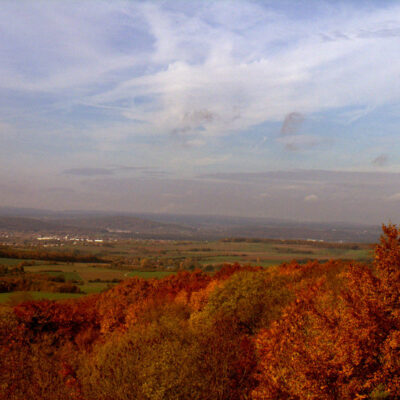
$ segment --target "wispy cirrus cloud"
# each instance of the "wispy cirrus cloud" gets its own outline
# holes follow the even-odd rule
[[[5,34],[0,42],[0,50],[4,56],[1,68],[0,89],[27,92],[50,92],[61,97],[54,101],[58,107],[62,98],[72,105],[88,104],[114,112],[113,117],[131,121],[131,131],[125,135],[178,133],[182,135],[195,133],[201,136],[229,135],[268,120],[284,120],[283,130],[301,121],[295,116],[337,107],[360,106],[389,102],[399,98],[399,91],[388,80],[400,67],[397,58],[386,64],[383,54],[395,52],[400,23],[400,8],[395,6],[373,9],[355,7],[350,4],[339,9],[327,4],[328,13],[320,8],[319,19],[307,24],[277,9],[249,1],[240,3],[241,13],[233,12],[230,3],[193,2],[191,7],[175,7],[170,3],[104,1],[79,3],[24,2],[4,2],[0,18]],[[335,40],[322,40],[321,35],[328,37]],[[289,115],[287,109],[299,110]],[[372,82],[370,72],[376,71]]]
[[[78,176],[83,176],[87,177],[92,176],[100,176],[111,175],[115,174],[113,169],[103,168],[70,168],[72,169],[67,169],[63,171],[63,174],[67,175]]]
[[[238,184],[249,184],[245,191],[264,202],[250,205],[261,214],[269,200],[281,214],[288,191],[295,205],[311,194],[317,196],[321,207],[328,202],[324,191],[347,202],[364,197],[382,201],[393,195],[390,184],[398,184],[397,176],[357,175],[353,170],[366,171],[379,167],[399,172],[398,109],[400,102],[398,39],[400,28],[400,5],[394,2],[351,2],[309,1],[305,13],[304,4],[295,1],[275,2],[242,1],[238,2],[203,1],[175,2],[88,0],[84,2],[19,1],[3,0],[0,12],[0,184],[9,182],[10,177],[29,188],[30,182],[41,182],[41,189],[65,186],[75,207],[91,198],[98,204],[111,204],[114,194],[93,191],[93,186],[80,185],[84,178],[92,183],[107,179],[115,186],[125,178],[146,189],[139,206],[170,207],[151,198],[168,180],[193,179],[192,186],[199,182],[196,176],[208,174],[208,183],[201,186],[205,194],[195,194],[209,205],[219,185],[227,185],[222,209],[233,198],[232,213],[244,213],[248,207],[245,197],[236,193]],[[183,201],[203,207],[189,196],[184,183],[175,183],[182,202],[174,206],[183,208]],[[21,200],[10,191],[1,193],[3,201]],[[271,193],[271,197],[260,197],[259,193]],[[38,205],[44,199],[36,194]],[[266,175],[261,171],[274,170]],[[38,193],[34,188],[28,193]]]
[[[119,165],[105,168],[93,167],[83,167],[71,168],[63,170],[61,174],[65,175],[85,177],[98,177],[105,176],[114,175],[118,173],[134,172],[138,172],[144,175],[163,176],[169,173],[165,171],[161,171],[157,168],[153,167],[135,166],[128,166]]]
[[[392,202],[396,202],[400,201],[400,191],[399,193],[395,193],[387,197],[386,198],[387,201]]]

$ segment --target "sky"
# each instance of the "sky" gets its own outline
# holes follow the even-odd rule
[[[300,221],[379,223],[400,221],[400,3],[396,1],[255,1],[240,0],[232,1],[120,1],[84,0],[78,1],[2,0],[0,10],[0,206],[28,207],[61,210],[93,210],[190,214],[206,214],[282,218]]]

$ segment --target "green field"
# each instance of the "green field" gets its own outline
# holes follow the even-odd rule
[[[81,282],[78,286],[83,293],[82,294],[66,293],[36,292],[26,292],[32,295],[33,299],[40,299],[44,298],[52,300],[57,300],[69,298],[76,298],[88,294],[98,293],[108,288],[112,283],[108,283],[115,279],[122,280],[127,278],[127,272],[123,270],[112,269],[100,264],[70,263],[50,263],[46,261],[37,260],[36,265],[23,267],[26,272],[46,274],[54,276],[63,276],[66,281],[71,280]],[[10,300],[10,296],[15,299],[20,298],[23,300],[23,292],[14,292],[10,293],[0,293],[0,304]],[[17,265],[21,260],[8,259],[8,265]],[[106,282],[89,282],[98,279]]]
[[[113,284],[106,283],[100,282],[89,282],[91,283],[86,283],[80,286],[79,286],[81,290],[82,291],[87,294],[99,293],[106,289],[111,285],[115,285]]]
[[[89,245],[78,245],[70,248],[83,253],[92,253],[113,260],[122,260],[128,270],[135,270],[140,268],[140,259],[147,258],[152,263],[166,266],[177,265],[186,258],[190,258],[203,265],[239,262],[248,264],[268,266],[290,261],[296,259],[304,262],[309,259],[314,260],[344,259],[348,260],[367,261],[371,259],[371,250],[368,244],[348,244],[302,241],[282,241],[278,240],[270,241],[184,241],[162,240],[119,240],[121,241],[101,246]]]
[[[44,269],[40,271],[39,272],[47,274],[53,276],[59,276],[63,277],[66,281],[82,281],[82,279],[78,273],[77,272],[69,271],[64,271],[57,269],[52,270],[46,269]]]
[[[62,271],[61,274],[65,274],[65,276],[74,276],[86,283],[90,280],[99,279],[103,280],[124,279],[125,277],[125,272],[122,270],[108,268],[106,265],[99,264],[75,263],[67,263],[63,264],[62,263],[58,264],[44,264],[40,265],[30,266],[24,268],[26,272],[41,272],[44,270],[53,270]],[[60,272],[54,273],[54,275],[60,274]]]

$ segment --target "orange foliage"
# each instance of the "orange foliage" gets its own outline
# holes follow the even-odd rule
[[[283,317],[267,330],[263,330],[257,335],[256,343],[260,360],[256,374],[259,384],[253,393],[254,399],[333,399],[368,398],[398,398],[400,394],[400,351],[399,288],[400,248],[397,229],[392,226],[384,227],[385,235],[376,249],[375,265],[378,275],[374,275],[369,267],[360,265],[349,265],[341,276],[343,287],[338,293],[326,283],[326,278],[314,282],[299,293],[295,302],[286,309]]]

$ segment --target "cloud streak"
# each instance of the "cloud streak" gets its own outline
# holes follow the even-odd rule
[[[292,134],[299,129],[304,118],[300,112],[286,113],[288,108],[313,113],[329,108],[367,105],[389,102],[399,98],[399,90],[387,77],[393,76],[400,66],[397,57],[387,64],[383,55],[396,51],[396,38],[400,29],[399,6],[372,10],[346,6],[345,17],[330,5],[330,12],[321,14],[318,21],[308,25],[274,9],[252,2],[240,2],[241,14],[233,13],[230,3],[211,3],[193,2],[191,9],[172,7],[170,3],[88,2],[82,5],[78,3],[22,2],[23,7],[5,1],[0,19],[6,33],[0,43],[3,59],[0,89],[27,92],[49,92],[69,98],[70,104],[91,104],[96,107],[107,108],[115,117],[129,120],[132,128],[128,135],[145,135],[175,132],[182,135],[195,133],[203,137],[234,134],[266,121],[284,120],[281,131],[283,135]],[[336,40],[321,41],[321,32]],[[370,69],[376,71],[371,82]]]
[[[314,221],[337,221],[379,223],[390,220],[395,221],[400,219],[399,206],[400,194],[392,189],[400,184],[400,174],[342,172],[338,173],[323,171],[273,171],[250,178],[252,174],[241,175],[235,179],[179,179],[171,177],[156,178],[152,177],[127,177],[115,175],[89,177],[73,190],[60,190],[59,182],[52,186],[45,185],[38,181],[32,181],[20,186],[10,185],[0,186],[0,202],[4,203],[16,194],[17,200],[14,206],[62,209],[70,208],[72,203],[75,209],[108,210],[123,212],[164,212],[194,214],[210,214],[281,218]]]
[[[80,176],[88,177],[99,176],[112,175],[114,174],[114,170],[105,168],[70,168],[72,169],[67,169],[63,171],[63,175]]]
[[[318,196],[314,194],[312,194],[305,196],[304,199],[305,202],[312,203],[316,202],[320,199],[319,198]]]
[[[105,176],[114,175],[118,173],[126,173],[139,172],[144,175],[151,176],[162,176],[170,174],[166,171],[162,171],[157,168],[153,167],[135,166],[126,166],[120,165],[107,168],[89,167],[83,167],[66,169],[61,173],[64,175],[76,176],[87,177],[98,177]]]
[[[349,209],[339,215],[351,216],[351,209],[360,214],[355,199],[370,199],[376,205],[392,196],[395,191],[389,187],[400,183],[397,175],[364,175],[354,170],[369,171],[384,167],[385,171],[399,172],[398,109],[400,102],[398,39],[400,28],[400,4],[374,1],[364,5],[357,2],[310,2],[310,12],[304,13],[304,6],[295,1],[276,2],[242,1],[234,3],[219,1],[115,1],[95,0],[65,2],[4,0],[0,7],[0,187],[9,187],[11,180],[20,188],[29,187],[39,205],[44,199],[32,185],[39,182],[41,190],[66,187],[73,208],[88,202],[99,207],[110,204],[128,207],[141,187],[145,194],[135,206],[147,209],[181,209],[187,211],[217,204],[221,213],[229,205],[231,214],[276,212],[284,215],[292,210],[310,211],[296,208],[298,203],[305,205],[307,196],[314,195],[320,199],[314,204],[329,211],[334,203]],[[158,202],[156,193],[172,193],[174,188],[182,201],[169,204]],[[22,196],[9,189],[0,192],[2,203],[23,202]],[[53,191],[55,206],[62,198],[62,189]],[[126,197],[106,191],[119,186]],[[107,181],[101,192],[93,184]],[[247,193],[256,203],[246,205]],[[129,192],[123,184],[137,185]],[[388,203],[395,216],[395,202]],[[194,187],[200,182],[204,193]],[[185,195],[191,191],[198,197]]]

